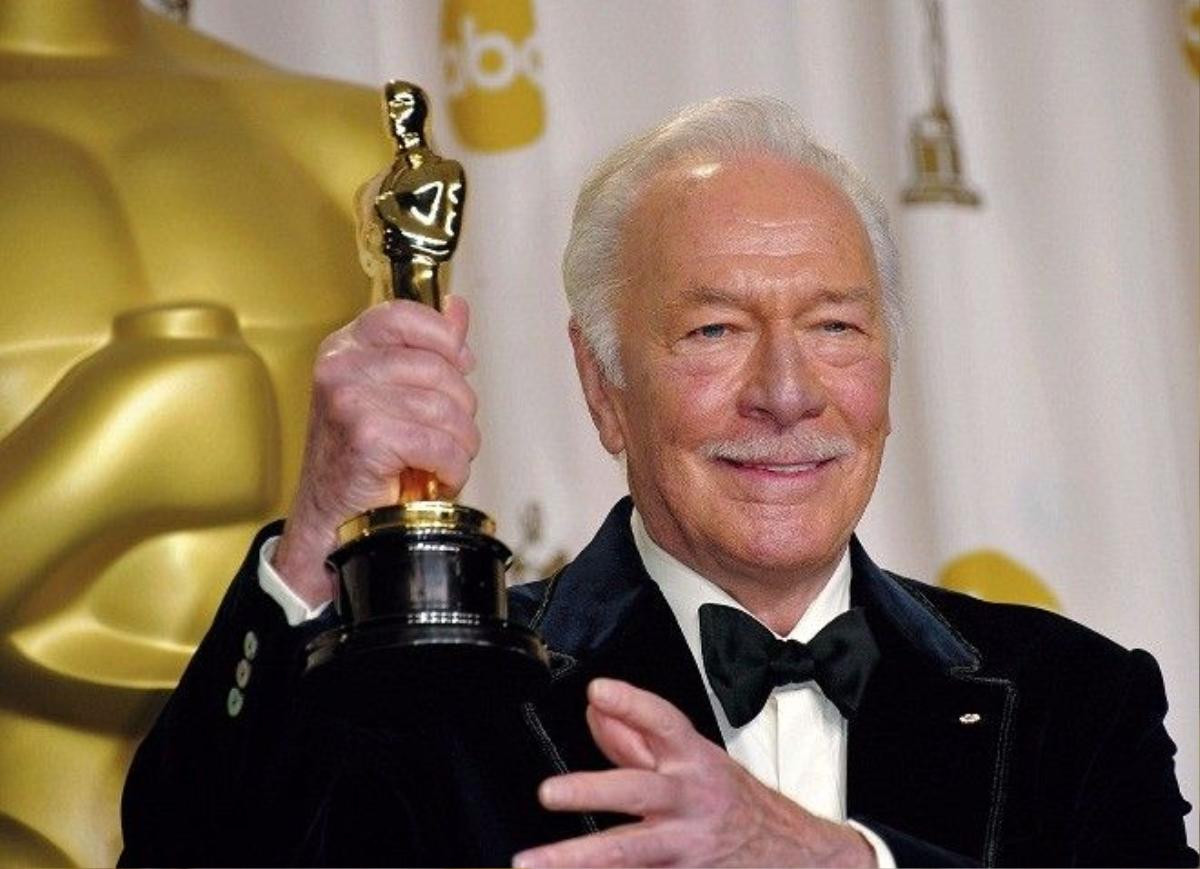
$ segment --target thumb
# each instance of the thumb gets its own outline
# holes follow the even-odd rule
[[[443,302],[442,312],[450,323],[460,346],[458,366],[465,373],[469,373],[475,366],[476,362],[475,357],[467,342],[467,336],[470,318],[470,308],[466,300],[459,295],[449,294],[444,297]]]

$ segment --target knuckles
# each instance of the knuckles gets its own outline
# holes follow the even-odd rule
[[[376,501],[381,490],[394,488],[395,476],[411,466],[432,471],[454,492],[462,488],[469,476],[470,464],[479,449],[481,437],[474,420],[478,402],[459,365],[459,359],[444,356],[451,341],[442,341],[446,322],[435,312],[408,300],[395,300],[374,306],[320,342],[312,366],[312,409],[301,486],[318,486],[330,500],[356,502],[349,507],[360,510],[359,501]]]
[[[379,452],[381,444],[385,442],[382,426],[372,415],[360,414],[352,419],[347,426],[346,431],[347,446],[351,452],[359,456],[366,457]]]
[[[319,396],[339,386],[354,383],[363,379],[360,372],[362,367],[358,345],[335,333],[324,341],[320,347],[313,364],[312,373],[314,392]]]
[[[447,393],[436,391],[427,391],[414,402],[424,403],[425,415],[431,423],[451,423],[455,418],[457,407],[452,398]]]
[[[325,414],[333,422],[340,425],[352,427],[363,415],[360,409],[362,404],[358,388],[351,382],[338,382],[331,384],[325,385],[322,396]]]
[[[413,303],[403,300],[391,299],[372,306],[358,316],[349,326],[356,338],[368,341],[387,335],[397,336],[403,334],[406,321],[416,314],[408,309]]]
[[[465,410],[468,417],[474,419],[477,414],[478,408],[478,399],[474,389],[468,387],[466,394],[467,403]]]

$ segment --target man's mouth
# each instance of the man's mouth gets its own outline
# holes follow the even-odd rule
[[[741,469],[785,475],[798,475],[815,470],[834,460],[826,459],[798,462],[769,463],[765,462],[746,462],[729,459],[721,458],[722,463]]]

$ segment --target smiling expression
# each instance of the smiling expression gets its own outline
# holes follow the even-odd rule
[[[839,559],[873,491],[889,426],[890,365],[879,283],[868,237],[849,199],[822,173],[769,156],[748,156],[721,162],[682,162],[657,173],[647,185],[624,225],[623,266],[627,284],[616,304],[624,387],[605,380],[576,332],[573,336],[587,399],[607,450],[626,453],[630,490],[650,534],[667,552],[739,597],[808,581],[824,582]]]

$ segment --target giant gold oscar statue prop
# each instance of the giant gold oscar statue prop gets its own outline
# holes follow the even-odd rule
[[[494,537],[494,522],[480,511],[442,498],[437,478],[425,471],[409,468],[401,478],[399,503],[354,516],[339,528],[340,547],[330,557],[339,574],[337,606],[344,624],[319,636],[310,648],[308,672],[324,691],[335,691],[340,706],[349,713],[389,713],[389,698],[399,698],[410,710],[416,696],[435,706],[463,699],[476,703],[482,695],[514,699],[535,693],[548,674],[546,649],[534,632],[506,620],[505,571],[512,553]],[[396,149],[394,163],[365,184],[359,193],[360,255],[371,282],[384,285],[390,296],[441,308],[444,270],[457,245],[466,195],[462,165],[434,154],[427,145],[427,100],[420,88],[405,82],[390,82],[385,89],[385,114]]]
[[[368,304],[367,288],[355,274],[354,218],[349,195],[389,154],[378,132],[377,96],[371,91],[285,73],[142,9],[137,0],[0,0],[0,542],[0,865],[112,865],[120,848],[119,800],[129,757],[201,638],[257,526],[283,513],[299,472],[313,360],[318,342]]]

